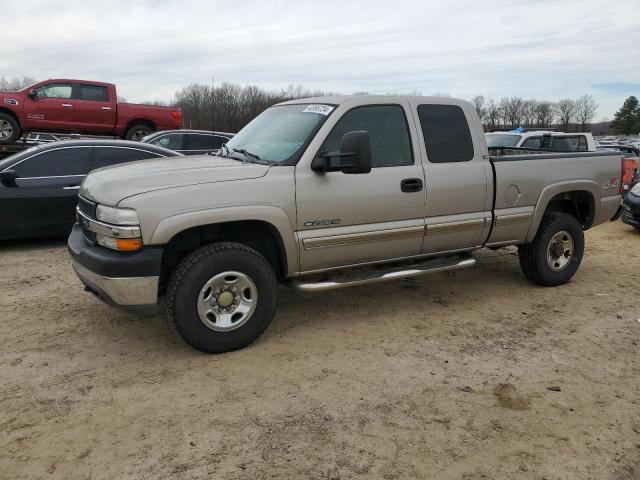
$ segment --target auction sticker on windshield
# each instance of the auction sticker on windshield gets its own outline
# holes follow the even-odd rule
[[[334,108],[333,106],[317,104],[313,104],[308,106],[303,110],[303,113],[315,113],[327,116],[328,115],[329,115]]]

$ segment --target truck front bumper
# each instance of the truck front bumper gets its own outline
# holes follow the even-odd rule
[[[81,227],[75,224],[68,240],[68,249],[71,256],[72,267],[86,288],[108,304],[118,308],[144,314],[153,314],[157,311],[158,288],[162,256],[162,249],[148,247],[136,252],[117,252],[98,246],[89,245],[83,237]]]

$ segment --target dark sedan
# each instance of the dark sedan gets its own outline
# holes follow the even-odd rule
[[[636,183],[630,190],[625,197],[623,201],[623,208],[622,221],[627,224],[632,226],[640,231],[640,183]]]
[[[0,240],[34,237],[60,236],[68,234],[75,220],[75,209],[77,202],[77,192],[82,181],[89,171],[103,167],[150,158],[181,156],[179,153],[152,145],[120,140],[79,140],[57,142],[31,148],[0,161]]]
[[[173,130],[156,132],[143,138],[142,142],[155,145],[176,151],[186,155],[198,155],[205,154],[220,149],[222,145],[228,142],[234,135],[233,133],[206,131],[202,130]]]

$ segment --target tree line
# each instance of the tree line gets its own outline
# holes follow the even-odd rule
[[[527,127],[548,128],[557,125],[563,132],[576,131],[589,131],[591,123],[595,117],[598,105],[592,95],[585,94],[576,99],[563,99],[557,102],[532,99],[524,99],[520,97],[504,97],[499,100],[491,98],[485,100],[485,96],[479,95],[473,97],[471,101],[486,129]]]
[[[266,89],[251,85],[246,86],[225,82],[217,85],[193,83],[176,92],[171,102],[157,101],[145,103],[176,106],[181,108],[183,116],[183,127],[188,128],[236,132],[268,107],[283,101],[306,97],[333,95],[337,93],[309,89],[299,86],[290,86],[284,90]],[[486,129],[527,127],[548,128],[556,127],[563,131],[588,131],[597,111],[598,105],[592,95],[585,94],[575,99],[566,98],[556,102],[516,97],[486,98],[482,95],[474,96],[471,101]],[[630,97],[617,114],[611,126],[619,133],[628,134],[640,129],[640,108],[636,97]],[[35,78],[28,76],[9,78],[0,77],[0,91],[8,91],[17,90],[35,82]],[[439,93],[435,96],[448,97],[447,93]],[[360,95],[367,95],[367,92],[355,92]],[[413,91],[414,96],[421,93]]]

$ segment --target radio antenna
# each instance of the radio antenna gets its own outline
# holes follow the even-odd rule
[[[211,106],[212,128],[213,133],[212,138],[212,149],[215,150],[215,99],[216,95],[215,94],[215,78],[216,77],[212,76],[211,81]]]

